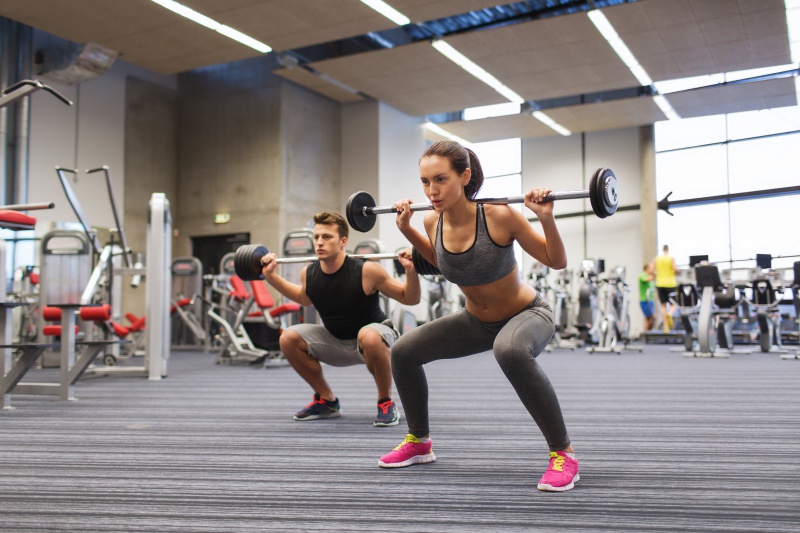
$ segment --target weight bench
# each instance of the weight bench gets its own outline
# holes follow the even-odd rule
[[[10,409],[11,396],[10,392],[15,388],[45,350],[56,345],[50,344],[11,344],[11,339],[13,318],[11,312],[14,307],[28,304],[24,302],[10,302],[6,300],[6,294],[4,289],[0,294],[0,343],[0,374],[0,392],[2,396],[2,409]],[[0,210],[0,228],[15,230],[34,230],[37,218],[19,212],[19,210],[52,208],[54,204],[32,204],[28,205],[3,206]],[[0,268],[5,272],[5,242],[0,239]],[[21,352],[15,361],[12,356],[12,349]]]
[[[79,309],[80,316],[84,320],[97,322],[110,319],[110,306],[82,306],[78,304],[51,305],[43,311],[43,316],[50,320],[57,318],[62,322],[59,326],[46,326],[42,332],[48,336],[60,337],[60,342],[19,345],[7,344],[0,346],[4,350],[18,349],[23,351],[16,362],[2,378],[4,400],[3,408],[10,408],[10,393],[57,396],[62,400],[75,400],[74,389],[75,383],[81,378],[98,355],[110,345],[131,342],[124,340],[77,340],[76,310]],[[46,349],[60,347],[60,377],[58,382],[22,382],[22,378]],[[84,347],[81,351],[76,351],[77,346]]]

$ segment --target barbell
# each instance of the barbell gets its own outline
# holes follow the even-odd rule
[[[270,252],[263,244],[241,245],[236,251],[234,257],[234,268],[237,276],[246,281],[263,279],[261,259]],[[440,271],[413,248],[412,253],[412,262],[417,272],[422,275],[441,275]],[[398,259],[398,253],[380,253],[376,254],[350,254],[349,257],[371,260]],[[307,257],[295,257],[279,258],[275,261],[279,264],[307,263],[319,260],[315,255]]]
[[[559,200],[589,198],[593,211],[598,218],[605,218],[612,215],[616,212],[619,199],[617,178],[611,169],[599,168],[593,173],[588,190],[581,190],[553,192],[544,197],[543,202]],[[349,197],[346,207],[346,217],[351,227],[359,232],[367,232],[374,227],[378,214],[397,213],[397,209],[393,206],[377,206],[372,196],[364,191],[359,191]],[[501,204],[524,203],[525,195],[508,197],[476,199],[476,203],[489,204]],[[420,211],[433,209],[432,204],[416,203],[409,206],[412,211]]]

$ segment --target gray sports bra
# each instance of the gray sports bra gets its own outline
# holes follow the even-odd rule
[[[483,205],[478,202],[477,207],[475,240],[470,248],[461,253],[451,253],[445,249],[442,237],[442,222],[443,214],[440,214],[436,232],[435,245],[435,250],[438,267],[444,277],[450,282],[460,286],[473,286],[489,284],[506,276],[516,267],[516,260],[512,243],[505,246],[499,246],[491,238],[488,232]]]

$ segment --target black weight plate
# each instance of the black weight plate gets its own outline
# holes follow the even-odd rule
[[[360,232],[367,232],[373,228],[377,219],[377,215],[373,214],[364,214],[363,207],[375,207],[376,203],[371,195],[364,191],[359,191],[350,196],[346,205],[346,217],[349,224],[352,228]]]
[[[605,218],[609,215],[607,207],[604,200],[606,183],[605,178],[607,170],[605,167],[598,170],[596,182],[595,199],[597,207],[596,214],[599,218]]]
[[[597,189],[599,188],[600,180],[599,175],[603,169],[598,167],[594,172],[589,182],[589,197],[592,210],[597,217],[604,218],[601,214],[598,207],[597,202]]]
[[[611,169],[606,169],[603,173],[603,186],[601,192],[602,204],[606,216],[611,216],[616,212],[619,200],[619,191],[617,178]]]
[[[237,275],[244,281],[249,281],[263,279],[261,272],[261,260],[269,251],[264,245],[245,245],[238,248],[234,257],[234,267]]]
[[[250,263],[253,275],[254,275],[253,280],[259,280],[264,278],[262,271],[261,259],[270,252],[265,246],[261,245],[254,245],[254,249],[251,254],[251,263]]]
[[[235,273],[239,278],[244,279],[247,274],[246,271],[248,267],[246,261],[242,259],[242,255],[246,255],[247,250],[252,245],[241,245],[236,251],[234,257],[234,267]]]
[[[429,275],[431,276],[442,275],[439,269],[429,262],[420,254],[416,248],[412,248],[412,261],[418,274],[423,275]]]

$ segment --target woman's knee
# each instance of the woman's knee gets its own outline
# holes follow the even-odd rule
[[[493,351],[496,359],[501,366],[517,364],[522,359],[534,359],[543,351],[550,341],[554,333],[555,329],[551,322],[543,321],[534,328],[529,324],[524,327],[516,329],[513,333],[504,335],[502,333],[495,340]]]
[[[509,367],[516,367],[525,360],[530,360],[536,357],[539,353],[535,353],[531,346],[525,345],[515,345],[508,343],[496,343],[493,350],[494,356],[501,368]]]
[[[413,332],[409,332],[400,336],[394,343],[391,349],[391,359],[393,368],[397,365],[416,364],[415,355],[417,351],[415,348],[415,344],[409,335]]]

